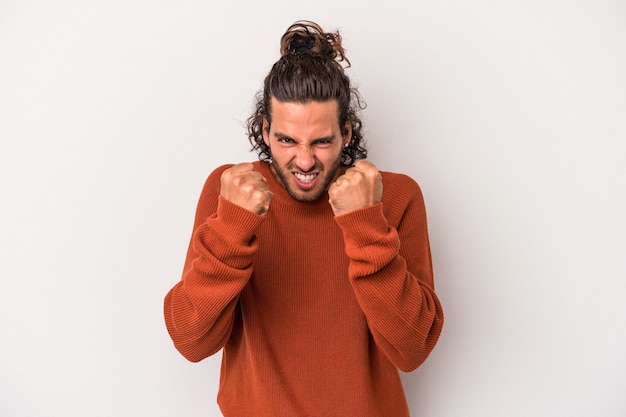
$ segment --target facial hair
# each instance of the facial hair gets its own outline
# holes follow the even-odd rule
[[[318,199],[325,194],[332,182],[333,182],[340,167],[341,155],[339,156],[330,167],[328,171],[321,169],[323,166],[317,162],[314,167],[309,170],[318,170],[321,176],[322,175],[326,174],[321,187],[316,186],[316,190],[308,192],[299,190],[294,190],[292,183],[287,180],[294,174],[290,173],[295,169],[290,169],[290,167],[283,168],[274,161],[272,164],[274,171],[282,183],[289,195],[295,200],[303,202],[312,202]]]

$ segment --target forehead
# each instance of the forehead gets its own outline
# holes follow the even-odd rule
[[[280,126],[302,129],[307,127],[311,128],[315,127],[320,128],[333,129],[338,128],[338,105],[336,100],[300,102],[283,102],[271,97],[271,118],[273,127],[277,128]]]

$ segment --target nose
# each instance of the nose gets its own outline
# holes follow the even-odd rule
[[[296,158],[295,162],[298,169],[304,172],[311,170],[315,165],[315,160],[314,153],[312,147],[306,146],[299,146],[297,151]]]

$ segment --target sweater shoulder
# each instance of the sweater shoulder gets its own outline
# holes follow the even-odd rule
[[[426,209],[424,200],[421,189],[416,180],[406,174],[382,171],[381,173],[383,178],[383,195],[382,195],[383,209],[385,214],[391,225],[398,226],[408,211],[420,217],[425,217]]]
[[[406,198],[410,199],[414,198],[423,199],[421,188],[416,180],[406,174],[386,171],[382,171],[383,185],[383,193],[389,197],[395,199],[400,199],[402,200]]]

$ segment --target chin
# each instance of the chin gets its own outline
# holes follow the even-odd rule
[[[304,192],[296,188],[289,187],[287,190],[291,197],[298,201],[305,202],[312,202],[317,200],[324,194],[325,190],[324,188],[320,189],[315,188]]]

